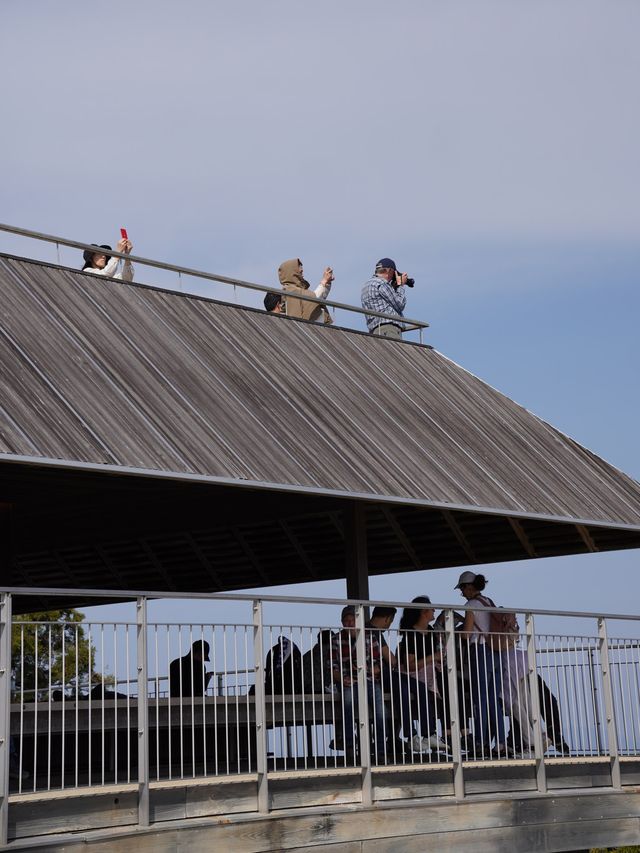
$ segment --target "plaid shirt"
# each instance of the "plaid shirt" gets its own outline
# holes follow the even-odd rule
[[[341,682],[345,677],[349,677],[354,685],[357,681],[356,639],[350,635],[348,629],[342,629],[333,637],[332,650],[334,673],[340,676]],[[367,680],[380,681],[380,666],[381,654],[379,637],[379,631],[374,629],[365,631],[366,665]]]
[[[364,309],[369,309],[383,313],[403,316],[403,311],[406,304],[406,290],[404,286],[396,288],[382,278],[375,276],[363,285],[361,296],[361,304]],[[403,329],[402,324],[367,315],[366,320],[369,332],[373,332],[381,323],[391,323]]]

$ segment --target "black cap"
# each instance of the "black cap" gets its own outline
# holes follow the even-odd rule
[[[376,271],[382,269],[390,269],[397,272],[397,268],[395,263],[391,258],[386,257],[381,259],[377,262],[375,267]]]

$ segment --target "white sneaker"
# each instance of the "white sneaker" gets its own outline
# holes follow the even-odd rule
[[[424,738],[419,735],[414,735],[411,742],[413,752],[420,753],[430,751],[430,748],[428,744],[428,739]]]
[[[446,752],[447,750],[447,746],[445,742],[438,736],[435,734],[427,738],[423,738],[423,742],[427,743],[429,749]]]
[[[425,753],[433,750],[444,751],[446,752],[446,744],[435,734],[429,737],[422,737],[418,735],[415,735],[412,740],[412,744],[414,752]]]

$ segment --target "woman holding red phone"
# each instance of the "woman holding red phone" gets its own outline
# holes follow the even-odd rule
[[[104,244],[92,244],[97,251],[85,250],[83,254],[84,264],[82,270],[94,274],[126,281],[132,281],[134,277],[134,269],[129,259],[123,261],[118,258],[112,258],[107,252],[112,251],[111,246]],[[125,229],[121,229],[121,237],[116,246],[116,251],[122,253],[129,254],[133,248]]]

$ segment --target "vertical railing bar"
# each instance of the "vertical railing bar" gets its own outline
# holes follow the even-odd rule
[[[172,760],[173,756],[172,749],[173,742],[172,737],[172,713],[173,709],[172,698],[172,691],[171,670],[169,664],[171,657],[170,643],[171,625],[165,625],[167,655],[166,659],[168,668],[167,691],[167,717],[168,721],[167,725],[168,733],[168,779],[172,781],[172,770],[173,764]]]
[[[125,670],[127,674],[126,707],[126,721],[127,719],[126,731],[127,735],[126,740],[127,747],[126,751],[127,755],[127,785],[131,782],[131,682],[130,637],[130,623],[125,624]]]
[[[100,671],[101,683],[100,685],[101,703],[101,783],[104,787],[105,781],[105,709],[105,666],[104,643],[104,623],[100,623]]]
[[[244,672],[245,686],[245,705],[246,721],[247,753],[247,771],[251,772],[252,765],[251,734],[252,728],[250,720],[250,697],[249,692],[250,688],[249,679],[249,664],[248,641],[248,627],[243,625],[245,673]],[[213,627],[212,629],[212,639],[213,637]]]
[[[300,670],[299,685],[301,692],[300,698],[301,702],[302,730],[304,733],[302,744],[302,755],[304,770],[308,769],[308,754],[306,732],[307,734],[306,717],[306,711],[304,699],[304,685],[303,672]],[[299,634],[300,646],[304,648],[303,639],[303,628],[299,626],[298,630]],[[296,692],[296,688],[295,671],[293,681],[294,695]],[[293,662],[293,653],[292,656],[292,669],[295,669]],[[296,746],[299,739],[296,735]],[[294,700],[294,709],[295,707],[295,698]]]
[[[220,694],[220,690],[214,690],[213,704],[214,712],[213,724],[214,734],[214,767],[216,777],[219,773],[218,731],[218,709],[219,705],[218,700]],[[212,633],[212,664],[214,673],[219,670],[216,657],[218,644],[216,641],[216,625],[211,625]],[[224,666],[221,668],[224,670]]]
[[[571,685],[571,674],[570,665],[568,666],[565,661],[565,654],[569,654],[569,652],[565,652],[565,648],[569,648],[570,639],[568,635],[560,637],[562,668],[564,681],[566,686],[567,700],[567,704],[571,726],[572,737],[575,745],[575,750],[578,755],[581,751],[582,747],[582,740],[578,725],[575,704],[575,697],[573,691],[570,689]]]
[[[458,691],[457,658],[456,649],[455,619],[453,609],[445,611],[446,661],[448,684],[450,722],[451,736],[451,751],[453,763],[454,793],[456,799],[464,799],[465,795],[464,775],[462,761],[461,741],[462,735],[459,717],[460,709]]]
[[[79,627],[76,623],[75,632],[75,757],[74,761],[75,765],[75,787],[77,788],[79,784],[79,694]]]
[[[591,686],[592,699],[594,711],[594,722],[596,738],[596,744],[597,754],[601,755],[603,751],[602,746],[601,723],[599,704],[599,692],[595,676],[594,657],[595,648],[590,648],[588,657],[589,671],[589,675]]]
[[[576,709],[577,717],[577,726],[581,734],[583,746],[582,752],[586,756],[589,750],[588,732],[584,732],[587,727],[587,722],[584,718],[584,713],[579,698],[579,689],[578,691],[580,666],[578,660],[578,638],[573,636],[573,658],[574,662],[572,670],[573,674],[573,685]]]
[[[137,719],[138,741],[138,825],[143,826],[148,826],[150,817],[149,800],[149,753],[148,728],[149,722],[147,680],[148,663],[147,636],[147,598],[142,596],[137,599],[136,605],[137,643],[137,690],[138,696]]]
[[[160,781],[160,722],[159,718],[160,696],[160,691],[159,674],[160,670],[159,659],[159,645],[158,624],[154,623],[154,656],[155,678],[154,692],[155,710],[156,746],[156,781]]]
[[[282,727],[275,728],[276,714],[276,703],[274,679],[273,658],[271,654],[271,660],[270,675],[271,679],[270,688],[270,700],[272,720],[273,759],[273,770],[277,770],[276,731],[280,738],[282,747]],[[269,625],[269,645],[270,653],[274,645],[273,638],[273,627]],[[264,721],[265,735],[265,743],[266,741],[266,720]],[[261,658],[261,666],[263,662]],[[262,602],[260,602],[261,606],[262,609]]]
[[[475,729],[472,710],[473,702],[471,686],[470,645],[469,634],[465,636],[461,635],[457,638],[457,652],[459,649],[459,659],[462,666],[466,664],[469,686],[469,691],[464,689],[464,678],[462,679],[463,697],[464,728],[468,729],[470,718],[472,727],[471,736],[471,743],[473,756],[473,760],[476,760],[477,751],[476,744],[478,735]],[[471,760],[468,749],[467,751],[467,760]],[[462,653],[466,648],[466,656]],[[458,659],[456,659],[456,666],[457,668]],[[470,738],[467,737],[467,745]],[[454,709],[455,713],[459,712]]]
[[[228,690],[225,689],[223,693],[225,725],[225,747],[226,769],[227,775],[230,775],[230,751],[229,728],[229,713]],[[227,646],[227,626],[222,626],[223,646],[223,672],[226,672],[228,655]]]
[[[235,728],[236,732],[237,750],[237,773],[241,773],[240,727],[239,723],[240,719],[240,699],[239,695],[238,650],[237,625],[234,625],[233,646],[234,644],[234,668],[235,686],[236,724]]]
[[[117,625],[112,625],[113,636],[114,684],[114,775],[114,784],[117,784],[118,778],[118,687],[118,668]],[[104,689],[103,691],[103,702],[104,700]]]
[[[24,706],[25,702],[24,669],[24,626],[22,623],[20,626],[20,715],[20,731],[19,744],[20,748],[18,774],[19,772],[18,787],[18,792],[22,794],[23,755],[24,733]]]
[[[196,676],[193,653],[193,623],[189,623],[189,630],[190,670],[190,676],[189,680],[190,686],[191,727],[191,776],[195,779],[196,771],[195,730],[195,683]]]
[[[631,649],[636,651],[636,655],[632,657],[633,667],[633,672],[635,684],[635,690],[634,694],[636,698],[636,704],[634,716],[635,723],[634,732],[634,751],[637,756],[638,752],[637,734],[640,734],[639,730],[640,726],[640,681],[638,669],[639,669],[639,662],[634,658],[640,657],[638,644]]]
[[[631,715],[634,722],[633,727],[633,755],[638,753],[637,735],[638,733],[638,724],[640,720],[640,716],[638,713],[638,698],[640,695],[640,690],[638,684],[636,664],[633,655],[633,647],[629,647],[629,641],[625,641],[626,646],[625,655],[627,648],[631,655],[631,659],[629,663],[630,680],[629,689],[631,700]],[[635,682],[635,693],[632,686],[632,677]],[[634,709],[633,697],[636,696],[636,706]],[[629,754],[631,754],[631,747],[629,744]]]
[[[554,658],[554,665],[556,676],[556,680],[558,687],[557,693],[561,709],[569,708],[565,719],[560,711],[560,723],[561,729],[560,736],[566,744],[564,721],[566,719],[568,723],[568,731],[567,735],[572,741],[572,729],[570,708],[568,704],[568,694],[567,694],[565,673],[561,663],[559,667],[557,663],[558,655],[556,648],[561,642],[561,637],[557,636],[557,644],[555,634],[552,638],[554,646],[553,652]],[[564,686],[564,697],[566,701],[561,701],[562,691]],[[563,757],[564,755],[564,746],[563,748]]]
[[[625,680],[626,684],[626,696],[628,697],[629,713],[630,718],[633,722],[632,709],[632,700],[630,676],[630,670],[628,656],[628,647],[626,641],[622,641],[622,649],[617,651],[619,658],[622,659],[621,651],[624,651],[624,671],[626,676]],[[629,733],[626,726],[626,712],[627,702],[623,700],[625,711],[625,745],[624,752],[628,754],[630,746],[630,740]],[[618,743],[619,751],[622,752],[620,745]],[[634,732],[633,727],[630,731]],[[634,724],[631,721],[631,726]]]
[[[541,724],[540,699],[538,689],[536,644],[534,618],[532,612],[526,612],[525,619],[527,642],[527,657],[529,681],[529,688],[531,695],[531,704],[533,717],[534,751],[536,766],[536,778],[537,790],[542,793],[546,793],[547,789],[546,774]]]
[[[11,673],[12,599],[10,593],[0,593],[0,846],[5,847],[8,842],[9,803],[11,735],[10,706],[11,702]],[[22,742],[20,748],[22,754]]]
[[[183,676],[183,666],[179,666],[179,719],[180,723],[179,728],[179,743],[180,765],[180,778],[184,779],[184,731]],[[182,638],[183,632],[181,624],[177,629],[178,637],[178,656],[182,658]]]
[[[63,791],[65,787],[65,750],[66,720],[65,711],[66,689],[66,623],[63,623],[61,630],[61,661],[62,665],[61,676],[62,691],[61,700],[61,788]]]
[[[587,733],[588,751],[590,755],[596,755],[596,749],[594,731],[594,721],[592,718],[592,709],[587,697],[587,692],[588,664],[587,660],[589,647],[589,641],[583,638],[581,646],[581,660],[579,672],[581,691],[581,700],[584,711],[585,721],[585,726]]]
[[[359,729],[362,800],[362,806],[367,807],[372,804],[372,775],[369,730],[369,711],[367,686],[366,653],[365,613],[363,604],[357,604],[356,609],[356,651]],[[355,702],[351,706],[355,708]]]
[[[269,811],[268,773],[267,762],[266,717],[264,662],[263,633],[263,614],[262,601],[254,600],[252,605],[255,682],[254,707],[256,730],[256,759],[258,779],[258,811],[263,814]]]
[[[37,791],[37,769],[38,747],[38,703],[38,688],[39,656],[39,644],[38,623],[34,623],[34,735],[33,758],[33,792]]]
[[[47,662],[48,676],[47,707],[47,791],[51,791],[51,760],[52,738],[52,687],[53,683],[52,672],[53,659],[52,648],[52,624],[49,622],[48,629],[48,664]]]
[[[598,623],[599,647],[603,681],[603,689],[607,727],[609,751],[611,766],[611,772],[612,788],[621,789],[621,775],[616,722],[614,713],[613,696],[610,672],[610,664],[607,633],[606,620],[600,616]]]

